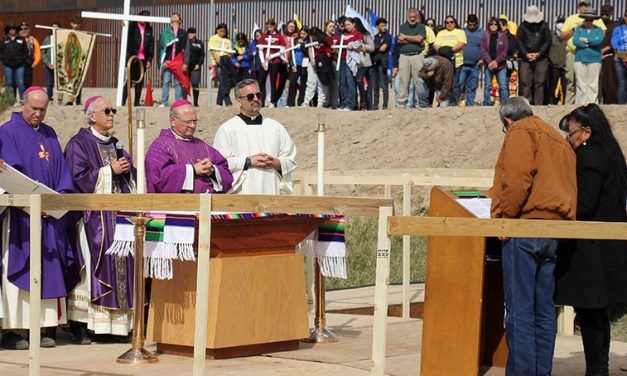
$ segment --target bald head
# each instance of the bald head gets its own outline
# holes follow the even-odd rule
[[[34,90],[25,94],[22,102],[20,103],[24,120],[33,127],[37,127],[44,121],[48,105],[49,99],[47,93],[43,90]]]
[[[197,117],[196,110],[192,104],[184,104],[170,110],[170,125],[174,133],[186,139],[191,139],[194,135],[197,124]]]

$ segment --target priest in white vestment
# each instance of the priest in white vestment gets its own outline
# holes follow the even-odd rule
[[[296,148],[285,127],[273,119],[265,118],[260,114],[261,102],[261,94],[258,82],[253,79],[245,79],[236,85],[235,92],[236,100],[240,107],[240,113],[220,126],[214,138],[214,147],[227,159],[229,168],[233,176],[233,184],[229,193],[244,194],[262,194],[273,195],[293,193],[293,185],[291,179],[291,174],[297,166],[296,159]]]

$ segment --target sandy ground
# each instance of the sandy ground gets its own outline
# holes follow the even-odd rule
[[[328,170],[408,168],[493,168],[503,139],[497,107],[478,107],[468,108],[457,107],[444,109],[414,109],[349,112],[301,108],[262,109],[262,115],[278,120],[287,128],[297,147],[299,169],[315,169],[317,136],[314,132],[320,112],[326,117],[326,165]],[[55,104],[50,106],[45,121],[56,130],[63,146],[85,123],[82,114],[82,106],[60,106]],[[218,107],[208,108],[205,93],[202,93],[197,136],[211,143],[218,127],[238,112],[237,107]],[[625,152],[627,153],[627,106],[612,105],[603,107]],[[168,108],[147,108],[147,122],[146,143],[150,143],[161,129],[169,126]],[[549,106],[534,108],[535,113],[556,127],[561,118],[576,106]],[[115,135],[127,146],[127,108],[120,108],[116,118]],[[104,95],[113,100],[116,92],[111,89],[86,89],[83,93],[84,100],[92,95]],[[10,115],[6,112],[0,115],[0,122],[4,123]]]

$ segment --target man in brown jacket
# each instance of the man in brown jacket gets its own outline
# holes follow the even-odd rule
[[[440,56],[432,56],[424,60],[423,67],[419,73],[419,77],[424,80],[430,90],[435,91],[435,101],[439,107],[447,107],[454,104],[453,97],[454,77],[455,71],[450,60]]]
[[[569,144],[557,131],[538,117],[534,116],[528,100],[523,97],[514,97],[507,100],[500,109],[500,115],[506,135],[495,168],[494,184],[491,191],[492,201],[492,218],[550,219],[555,220],[574,220],[577,202],[576,161],[575,155]],[[550,375],[551,371],[556,331],[555,308],[553,298],[557,240],[544,238],[503,238],[502,257],[504,295],[506,308],[505,323],[509,352],[506,369],[506,375]]]

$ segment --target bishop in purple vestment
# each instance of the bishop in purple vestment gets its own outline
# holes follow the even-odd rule
[[[60,193],[75,193],[73,182],[55,132],[51,127],[43,123],[48,105],[48,95],[40,88],[30,88],[26,91],[21,112],[13,113],[10,120],[0,127],[0,159],[32,179],[37,181]],[[61,320],[61,312],[57,312],[60,303],[56,298],[65,298],[78,281],[78,272],[77,251],[71,238],[75,217],[70,212],[60,219],[44,216],[42,220],[42,241],[41,248],[42,258],[41,295],[44,309],[49,305],[55,312],[49,317],[42,317],[43,326],[57,326]],[[9,232],[7,246],[2,249],[4,263],[2,292],[6,304],[2,321],[2,329],[28,329],[28,305],[25,292],[30,290],[30,271],[29,264],[30,252],[29,215],[20,209],[10,208],[2,215],[8,215],[8,226]],[[4,333],[2,345],[7,348],[22,348],[29,345],[24,338]],[[46,337],[41,346],[53,347],[55,342]]]
[[[85,264],[89,269],[83,276],[83,281],[69,298],[69,316],[74,343],[83,344],[90,343],[86,328],[92,330],[97,334],[106,334],[127,335],[131,324],[129,317],[132,308],[133,280],[133,258],[105,254],[114,240],[115,222],[115,213],[108,211],[85,211],[82,218],[85,235],[82,241]],[[91,97],[85,103],[84,109],[86,121],[89,127],[80,129],[76,135],[70,139],[65,148],[65,156],[78,193],[86,193],[117,194],[134,192],[134,170],[131,163],[131,158],[117,138],[110,133],[114,126],[115,110],[109,100],[103,97]],[[90,279],[87,285],[86,277]]]
[[[159,137],[152,142],[145,159],[147,186],[148,193],[227,193],[231,187],[233,180],[227,161],[218,151],[203,141],[193,136],[197,125],[197,117],[196,110],[188,100],[179,100],[172,104],[170,116],[170,128],[161,130]]]

